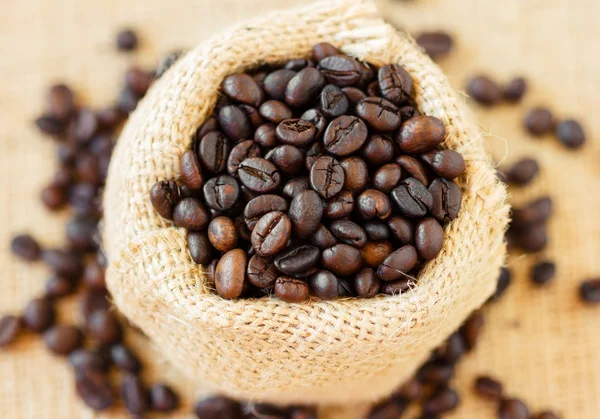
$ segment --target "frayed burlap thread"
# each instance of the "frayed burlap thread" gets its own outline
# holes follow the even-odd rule
[[[461,102],[440,70],[405,33],[399,33],[376,16],[375,8],[370,1],[351,0],[322,2],[291,11],[280,12],[235,27],[201,44],[175,64],[151,89],[128,121],[114,152],[105,193],[103,240],[109,263],[107,281],[117,307],[148,335],[168,360],[203,386],[237,398],[280,403],[341,403],[381,399],[413,373],[417,366],[493,292],[498,272],[506,254],[502,238],[508,219],[505,188],[499,183],[477,130],[466,120]],[[193,263],[187,249],[185,231],[162,219],[150,206],[149,191],[155,181],[179,177],[179,156],[189,147],[193,134],[212,111],[224,76],[260,65],[308,55],[313,44],[327,40],[349,54],[373,64],[400,63],[411,73],[415,86],[415,100],[423,113],[439,117],[446,125],[448,134],[444,146],[462,152],[468,169],[459,182],[465,196],[459,217],[446,227],[446,238],[441,254],[425,266],[414,289],[399,296],[379,296],[373,299],[345,299],[289,304],[273,298],[227,301],[216,295],[206,280],[202,267]]]

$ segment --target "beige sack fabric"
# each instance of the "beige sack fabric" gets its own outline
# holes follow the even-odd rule
[[[505,191],[498,181],[477,132],[465,121],[458,99],[438,67],[418,49],[410,38],[377,19],[371,2],[355,0],[341,2],[328,2],[279,13],[231,29],[204,43],[186,55],[155,84],[127,124],[118,143],[110,169],[105,196],[104,244],[110,262],[107,281],[118,308],[153,340],[168,360],[196,381],[233,397],[279,403],[336,403],[378,399],[390,393],[396,385],[411,375],[420,363],[493,292],[498,271],[505,257],[503,235],[508,219]],[[423,113],[440,118],[446,125],[448,134],[445,146],[463,153],[468,173],[459,180],[464,193],[462,213],[445,228],[447,237],[439,257],[425,266],[414,289],[399,296],[381,296],[371,299],[312,300],[303,304],[289,304],[276,299],[225,300],[216,295],[205,281],[202,268],[192,262],[187,249],[185,231],[170,224],[154,212],[149,200],[149,190],[156,181],[179,177],[179,156],[189,147],[193,134],[212,111],[224,76],[266,63],[273,63],[308,55],[313,44],[328,40],[346,53],[377,65],[393,62],[403,65],[413,76],[417,103]]]

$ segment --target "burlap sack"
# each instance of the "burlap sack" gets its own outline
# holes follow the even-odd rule
[[[438,67],[427,58],[407,35],[398,32],[375,16],[374,6],[368,1],[325,2],[275,14],[232,28],[204,43],[186,55],[156,83],[130,119],[121,136],[111,164],[105,196],[104,244],[110,262],[107,281],[118,308],[147,334],[171,362],[201,384],[237,398],[282,403],[338,403],[382,398],[407,377],[460,323],[492,293],[505,253],[502,237],[509,217],[504,188],[499,184],[478,134],[464,119],[459,100]],[[179,156],[189,147],[193,134],[212,111],[223,77],[259,65],[308,55],[313,44],[329,41],[351,55],[377,65],[393,62],[402,64],[413,76],[416,101],[422,112],[440,118],[446,125],[448,134],[445,146],[463,153],[468,171],[459,182],[465,196],[460,216],[446,227],[447,236],[441,254],[422,270],[417,287],[406,294],[365,299],[315,300],[302,304],[289,304],[276,299],[226,301],[215,294],[205,279],[203,269],[191,261],[186,244],[186,232],[161,218],[150,205],[149,190],[156,181],[179,177]]]

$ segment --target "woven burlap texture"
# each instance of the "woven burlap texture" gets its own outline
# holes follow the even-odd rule
[[[376,17],[372,3],[363,1],[333,2],[282,12],[228,30],[192,50],[156,83],[130,119],[119,140],[111,165],[105,196],[105,225],[103,237],[109,261],[108,284],[118,308],[147,334],[171,362],[199,383],[238,398],[284,403],[330,403],[380,399],[411,374],[438,344],[462,323],[465,317],[486,300],[495,287],[495,280],[505,253],[502,239],[508,216],[504,188],[496,181],[495,172],[477,134],[465,120],[457,98],[441,71],[411,41]],[[418,287],[402,295],[362,299],[342,299],[331,302],[313,300],[304,304],[290,304],[274,299],[225,301],[213,293],[204,277],[202,268],[192,262],[186,247],[186,232],[159,217],[149,202],[149,190],[157,180],[179,178],[179,157],[189,146],[194,132],[213,110],[221,80],[227,75],[260,65],[308,55],[313,44],[329,41],[347,53],[377,65],[390,62],[401,63],[413,76],[417,104],[424,113],[438,117],[446,124],[448,134],[445,146],[463,153],[468,169],[460,182],[464,192],[463,208],[458,218],[446,228],[447,236],[441,254],[421,271]]]

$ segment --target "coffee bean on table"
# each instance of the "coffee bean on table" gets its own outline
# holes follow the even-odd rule
[[[360,153],[368,164],[374,166],[380,166],[392,161],[395,153],[395,148],[392,140],[382,135],[374,134],[369,136],[365,144],[361,150]]]
[[[524,158],[514,163],[505,173],[507,183],[518,185],[527,185],[536,177],[539,172],[539,165],[536,159],[530,158]]]
[[[55,309],[53,304],[48,299],[42,298],[34,298],[24,307],[22,318],[23,325],[30,330],[39,333],[43,332],[55,323]]]
[[[390,254],[377,269],[377,277],[385,281],[394,281],[402,278],[417,264],[417,252],[414,246],[410,245],[406,245]]]
[[[369,179],[369,174],[367,165],[365,161],[359,157],[352,156],[344,159],[340,163],[344,173],[344,183],[343,187],[354,194],[359,194],[366,189]]]
[[[332,273],[325,270],[321,270],[310,277],[308,282],[309,284],[311,294],[323,300],[331,300],[338,297],[338,278]]]
[[[441,58],[449,54],[453,48],[454,41],[451,35],[446,32],[440,31],[433,31],[429,32],[423,32],[416,37],[417,44],[422,47],[429,56],[433,59]]]
[[[316,130],[315,134],[315,138],[320,138],[324,132],[327,126],[328,122],[324,114],[321,110],[317,109],[310,109],[301,114],[301,119],[308,121],[313,124]],[[320,144],[322,147],[322,143],[317,143]]]
[[[35,261],[39,259],[41,255],[41,249],[39,245],[35,239],[31,235],[26,234],[22,235],[18,235],[13,238],[11,242],[11,249],[12,253],[20,257],[25,260],[30,261]]]
[[[315,232],[319,225],[323,214],[323,204],[318,194],[312,190],[306,190],[295,196],[291,203],[288,214],[293,226],[294,231],[300,238],[308,238],[311,234]]]
[[[423,405],[423,412],[427,414],[440,414],[451,411],[459,405],[460,401],[459,394],[454,390],[446,387],[438,390],[426,399]]]
[[[50,87],[47,99],[47,107],[51,115],[59,120],[64,121],[68,119],[71,116],[75,109],[74,102],[74,94],[70,87],[64,84],[58,84]]]
[[[42,189],[40,196],[42,202],[50,211],[54,211],[59,209],[63,207],[66,202],[66,196],[64,188],[56,184],[50,184]]]
[[[338,243],[337,239],[335,237],[327,227],[322,224],[320,224],[316,231],[311,235],[310,239],[310,243],[316,246],[322,250],[333,246]]]
[[[496,290],[492,298],[496,300],[500,298],[504,293],[509,286],[511,282],[511,273],[509,269],[505,267],[502,267],[498,278]]]
[[[151,410],[159,412],[170,412],[177,409],[179,405],[179,398],[170,386],[163,384],[154,384],[150,389],[149,393]]]
[[[133,374],[125,374],[121,380],[121,387],[120,391],[123,402],[128,412],[134,415],[139,415],[145,413],[149,407],[149,396],[142,382],[141,378]]]
[[[507,237],[513,245],[528,253],[534,253],[539,252],[546,248],[548,241],[548,235],[546,226],[543,224],[535,224],[537,225],[532,225],[509,230]]]
[[[427,362],[421,366],[417,374],[420,381],[427,385],[440,386],[448,383],[454,374],[454,366],[446,361],[438,360],[433,360]]]
[[[475,346],[485,321],[483,314],[479,311],[474,311],[471,315],[460,328],[460,332],[463,337],[465,343],[468,350],[472,350]]]
[[[281,181],[281,176],[279,171],[273,163],[265,159],[257,157],[253,157],[245,160],[238,166],[238,175],[240,180],[245,186],[254,191],[262,193],[270,192],[276,189],[279,185]]]
[[[324,217],[331,219],[337,219],[347,217],[351,214],[354,208],[354,198],[351,192],[347,191],[341,191],[334,197],[328,200],[324,212]]]
[[[340,87],[351,86],[356,84],[360,81],[362,69],[358,61],[346,56],[340,55],[334,55],[326,57],[319,61],[318,67],[329,83],[333,84]]]
[[[305,164],[305,156],[303,150],[295,146],[287,144],[284,144],[276,147],[268,152],[265,156],[265,158],[274,164],[284,176],[293,176],[303,169]]]
[[[556,267],[555,263],[548,261],[543,261],[534,265],[531,271],[531,279],[535,284],[540,285],[546,285],[553,281],[556,273]]]
[[[227,76],[222,83],[222,91],[233,100],[253,106],[258,107],[264,100],[264,92],[252,77],[246,74],[238,74],[240,73]]]
[[[190,231],[201,231],[206,229],[210,220],[210,214],[199,200],[192,198],[185,198],[178,202],[173,212],[173,222],[179,227],[183,227]],[[211,182],[214,178],[205,184],[205,190],[209,189],[212,191],[212,184],[217,182]]]
[[[106,269],[101,264],[95,261],[91,261],[93,262],[88,262],[85,266],[83,274],[83,281],[86,286],[92,288],[105,288],[106,286],[104,271]]]
[[[586,137],[583,128],[579,122],[575,120],[569,119],[571,120],[565,120],[560,122],[556,125],[555,132],[561,143],[568,148],[573,149],[579,149],[584,145],[586,141]]]
[[[527,407],[521,400],[514,398],[509,398],[501,401],[498,410],[498,419],[530,419],[529,412]]]
[[[67,355],[74,350],[80,347],[83,342],[83,334],[80,329],[74,326],[66,325],[56,325],[44,332],[44,341],[48,349],[58,355]]]
[[[309,288],[307,283],[303,280],[288,276],[280,276],[276,281],[274,289],[275,295],[282,300],[289,303],[297,303],[305,301],[309,296]]]
[[[96,411],[101,411],[111,407],[114,403],[114,394],[107,377],[104,373],[93,369],[76,369],[76,387],[77,393],[88,407]]]
[[[231,218],[224,216],[220,216],[213,219],[208,226],[208,237],[213,247],[222,253],[234,249],[238,242],[238,234],[236,226]],[[291,224],[290,229],[291,231]]]
[[[364,298],[372,298],[376,296],[380,291],[381,281],[377,278],[373,269],[369,268],[364,268],[356,275],[354,281],[354,285],[355,291],[359,297]]]
[[[325,78],[321,72],[314,68],[304,68],[297,73],[287,84],[285,95],[285,102],[292,107],[302,107],[308,105],[316,99],[326,84]]]
[[[391,215],[392,207],[390,200],[383,192],[373,189],[368,189],[359,195],[356,201],[356,205],[357,211],[361,218],[365,220],[369,220],[374,218],[385,219]]]
[[[69,353],[68,359],[70,364],[76,371],[81,370],[91,370],[103,373],[107,372],[109,367],[109,361],[102,355],[98,349],[77,349]]]
[[[216,174],[225,172],[227,166],[227,162],[231,149],[230,140],[222,133],[218,131],[211,131],[202,137],[197,146],[197,151],[198,157],[203,166],[209,173]]]
[[[57,136],[63,133],[65,127],[62,121],[55,117],[51,115],[42,115],[34,121],[38,129],[44,134],[53,136]]]
[[[321,255],[321,262],[324,268],[337,275],[346,276],[357,273],[362,267],[361,251],[352,246],[345,244],[335,244],[337,245],[323,251]]]
[[[478,376],[475,382],[475,391],[480,395],[486,398],[494,400],[500,400],[503,396],[503,387],[502,383],[489,376]]]
[[[97,239],[98,231],[97,220],[86,217],[77,216],[68,221],[65,230],[66,236],[72,248],[78,251],[92,251],[98,248]]]
[[[242,411],[239,403],[234,400],[223,397],[212,397],[200,401],[196,405],[194,411],[196,415],[199,419],[239,419],[242,415]]]
[[[394,163],[390,163],[380,167],[373,176],[373,184],[374,188],[381,191],[385,193],[389,193],[400,181],[402,173],[400,166]]]
[[[550,411],[543,411],[531,417],[533,419],[560,419],[559,415],[557,413]]]
[[[247,264],[247,257],[245,252],[241,248],[236,248],[225,253],[218,262],[215,272],[215,284],[217,293],[222,297],[226,299],[233,299],[239,297],[242,293]]]
[[[275,211],[287,212],[288,208],[288,203],[284,198],[278,195],[270,194],[264,194],[266,195],[261,195],[254,198],[247,203],[244,209],[244,218],[246,223],[250,230],[254,229],[256,224],[261,217],[270,212]]]
[[[402,215],[412,218],[425,216],[429,210],[433,210],[434,202],[434,198],[428,189],[420,182],[414,178],[407,178],[401,182],[397,187],[392,190],[391,196]],[[440,201],[439,206],[448,205],[447,201]],[[458,197],[458,204],[460,204],[460,197]],[[442,208],[437,211],[442,213]],[[440,181],[437,178],[434,183]],[[447,191],[445,196],[450,194]]]
[[[498,103],[502,98],[502,90],[495,81],[484,75],[480,75],[472,78],[468,81],[466,89],[467,93],[475,100],[479,103],[485,106],[492,106]]]
[[[342,242],[353,246],[357,248],[361,248],[365,246],[367,239],[366,232],[357,224],[349,220],[334,220],[330,226],[330,230],[337,239]]]
[[[126,52],[132,51],[136,49],[138,45],[138,37],[135,31],[131,29],[125,29],[120,31],[117,35],[116,42],[117,48],[121,51],[128,51]]]
[[[441,178],[438,178],[433,181],[429,187],[429,191],[432,197],[432,203],[430,211],[433,216],[440,222],[447,222],[456,218],[460,210],[462,202],[462,194],[458,186],[452,181]]]
[[[394,392],[393,396],[396,396],[406,400],[413,401],[419,399],[423,395],[424,391],[424,387],[420,381],[414,377],[408,381],[401,386],[398,390]]]
[[[203,265],[208,265],[212,259],[214,251],[206,232],[191,232],[193,231],[187,233],[187,242],[189,251],[193,261],[198,264]]]
[[[509,81],[509,82],[504,88],[503,92],[503,96],[505,100],[515,103],[521,101],[527,89],[527,84],[525,79],[521,77],[517,77]]]
[[[362,257],[366,265],[376,269],[393,251],[392,243],[386,240],[384,241],[370,241],[366,243],[362,249]]]
[[[377,97],[368,97],[357,103],[355,113],[366,122],[369,126],[378,131],[393,131],[400,127],[401,121],[398,107],[389,101],[385,99]]]
[[[401,66],[397,64],[389,64],[380,68],[378,72],[378,81],[380,90],[383,97],[395,104],[399,105],[406,100],[412,95],[413,87],[412,79],[409,73]]]
[[[263,118],[272,123],[278,124],[287,119],[292,118],[293,114],[290,108],[283,102],[276,100],[268,100],[261,105],[259,109],[259,113]]]
[[[430,116],[418,116],[408,120],[402,124],[396,135],[396,141],[401,151],[410,154],[425,153],[434,149],[444,141],[446,134],[446,130],[443,122],[437,118]]]
[[[460,153],[452,150],[437,150],[422,155],[423,160],[430,165],[430,166],[438,176],[451,180],[461,175],[465,172],[466,168],[465,162]]]
[[[552,213],[553,209],[553,202],[550,197],[544,196],[528,203],[521,207],[512,208],[512,225],[518,227],[529,226],[542,223],[548,220]]]
[[[320,107],[322,112],[326,117],[333,118],[340,116],[348,112],[349,106],[349,101],[342,89],[332,84],[325,86],[320,95]]]
[[[108,291],[104,288],[91,288],[85,290],[80,300],[80,305],[82,316],[87,322],[91,316],[91,315],[97,311],[107,311],[111,306],[109,300]]]
[[[247,269],[247,278],[253,285],[259,288],[269,288],[273,286],[277,278],[280,274],[275,265],[270,259],[259,254],[255,254],[250,259]]]
[[[0,348],[7,346],[15,340],[19,334],[21,330],[21,319],[15,316],[11,315],[6,315],[0,319]]]
[[[94,311],[87,320],[87,329],[92,337],[102,344],[112,344],[120,340],[122,336],[122,328],[115,314],[109,311]]]
[[[600,304],[600,278],[596,278],[594,279],[590,279],[582,282],[579,288],[579,293],[581,300],[587,303],[594,304]]]
[[[345,177],[344,169],[336,159],[330,156],[324,156],[317,159],[311,168],[310,173],[310,184],[315,191],[325,199],[328,199],[333,197],[340,192],[344,185]]]
[[[407,403],[400,400],[390,399],[380,402],[372,408],[367,417],[367,419],[394,419],[402,417],[407,408]]]
[[[554,125],[554,121],[552,113],[546,108],[542,107],[536,107],[527,112],[524,118],[524,123],[525,127],[529,133],[535,136],[541,136],[548,133],[552,130]]]
[[[420,257],[425,260],[430,260],[436,257],[439,253],[443,245],[444,233],[443,229],[436,219],[427,216],[418,222],[415,233],[415,245]]]
[[[137,356],[122,343],[115,343],[110,348],[110,358],[114,365],[121,370],[135,374],[139,373],[141,369],[141,364]]]
[[[275,266],[280,272],[286,275],[302,275],[317,264],[319,260],[321,251],[316,246],[310,245],[300,245],[287,248],[277,254],[274,259]]]
[[[366,125],[361,119],[354,116],[343,115],[336,118],[330,123],[325,131],[323,143],[328,152],[337,156],[346,156],[355,152],[361,148],[367,139],[368,131]]]
[[[259,255],[264,256],[271,256],[280,252],[287,244],[291,236],[292,230],[292,223],[289,217],[281,211],[273,211],[262,216],[256,224],[252,232],[251,239],[252,245]]]

